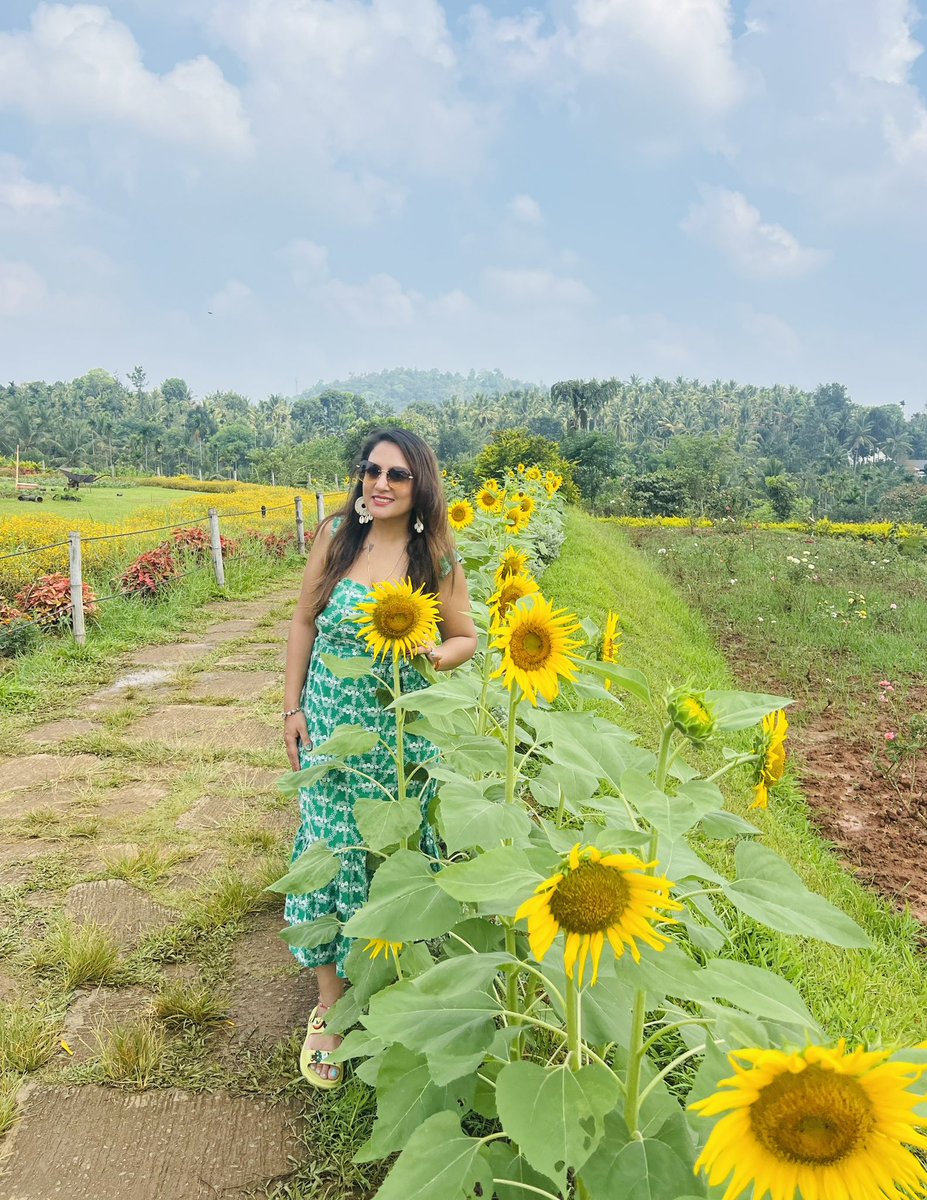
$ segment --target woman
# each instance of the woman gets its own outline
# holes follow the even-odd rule
[[[357,606],[379,582],[411,579],[413,585],[439,597],[441,641],[416,647],[439,670],[449,670],[472,658],[477,642],[465,578],[456,558],[448,529],[447,510],[435,454],[419,436],[398,427],[375,434],[363,448],[356,483],[341,514],[322,523],[314,540],[288,639],[285,681],[284,739],[293,770],[310,765],[312,747],[325,741],[339,723],[364,724],[395,749],[395,716],[383,708],[376,694],[382,681],[369,675],[359,679],[339,679],[322,662],[323,653],[355,658],[365,650],[358,638]],[[341,1085],[342,1068],[325,1060],[342,1040],[325,1032],[324,1014],[344,992],[344,962],[351,943],[339,934],[333,941],[312,949],[292,949],[301,964],[315,968],[319,1002],[312,1014],[299,1065],[309,1082],[324,1089]],[[353,804],[359,794],[355,774],[332,770],[300,794],[301,825],[294,848],[294,859],[321,837],[334,850],[362,843],[353,816]],[[342,922],[366,902],[368,890],[367,857],[363,849],[341,853],[341,871],[333,883],[313,894],[287,897],[284,916],[291,925],[334,912]],[[395,793],[397,786],[395,763],[384,744],[352,761]],[[422,738],[405,735],[405,760],[412,764],[434,757],[434,747]],[[435,857],[439,853],[425,813],[434,788],[422,786],[422,846]],[[402,668],[403,691],[424,687],[426,681],[410,664]],[[382,679],[392,682],[389,665],[382,667]]]

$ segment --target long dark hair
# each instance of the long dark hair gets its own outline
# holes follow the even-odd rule
[[[379,442],[387,441],[396,445],[406,459],[413,477],[413,501],[408,520],[407,540],[408,574],[415,588],[424,585],[426,592],[436,592],[441,578],[455,563],[455,552],[448,525],[447,507],[436,457],[430,446],[416,434],[406,429],[396,427],[374,431],[362,448],[359,461],[365,461]],[[327,605],[337,581],[345,576],[356,559],[367,536],[366,526],[361,525],[354,506],[363,489],[363,477],[355,469],[355,480],[344,507],[338,515],[340,522],[331,539],[324,570],[314,597],[313,618]],[[424,526],[424,533],[416,533],[413,527],[417,518]]]

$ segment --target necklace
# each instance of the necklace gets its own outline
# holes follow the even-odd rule
[[[370,562],[371,554],[374,548],[374,543],[368,541],[365,546],[366,552],[366,568],[369,588],[372,592],[374,586],[372,582],[370,567]],[[404,546],[401,550],[399,555],[389,572],[387,578],[391,578],[400,564],[408,549]]]

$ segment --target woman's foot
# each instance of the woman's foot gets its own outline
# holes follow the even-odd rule
[[[327,1056],[339,1047],[343,1039],[340,1035],[327,1034],[324,1017],[330,1006],[319,1003],[310,1016],[309,1023],[301,1057],[301,1070],[305,1076],[308,1070],[318,1076],[320,1083],[328,1087],[337,1086],[341,1081],[343,1073],[343,1065],[339,1063],[331,1063],[327,1061]]]

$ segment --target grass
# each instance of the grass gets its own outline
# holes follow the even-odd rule
[[[143,1020],[118,1024],[104,1034],[98,1035],[99,1049],[99,1067],[104,1079],[111,1082],[129,1084],[142,1088],[151,1083],[160,1072],[168,1043],[164,1032],[155,1022]]]
[[[109,929],[89,922],[78,927],[61,918],[52,928],[42,942],[32,944],[30,951],[31,966],[38,971],[53,969],[60,973],[64,988],[71,990],[87,983],[107,984],[115,981],[120,971],[120,957],[118,948]]]
[[[106,878],[123,880],[132,884],[152,885],[156,883],[171,871],[176,865],[184,860],[185,856],[181,851],[163,850],[156,845],[147,845],[132,853],[121,853],[104,859],[107,870]]]
[[[35,1071],[45,1064],[56,1050],[59,1024],[46,1005],[27,1005],[17,1002],[0,1004],[0,1073],[23,1073]]]
[[[209,986],[184,980],[174,980],[165,985],[154,1004],[154,1015],[164,1023],[205,1027],[220,1023],[225,1018],[229,1004]]]
[[[797,786],[787,777],[768,812],[749,815],[763,830],[764,842],[787,860],[809,886],[849,913],[871,936],[875,948],[869,951],[840,949],[814,940],[785,937],[743,919],[736,933],[734,950],[757,964],[773,966],[798,987],[814,1015],[831,1035],[891,1043],[921,1040],[927,996],[927,971],[920,948],[923,927],[857,883],[835,858],[831,847],[812,828],[806,805]],[[623,664],[645,670],[656,690],[691,678],[702,686],[737,686],[706,622],[660,572],[630,545],[627,535],[616,526],[570,511],[567,517],[567,538],[561,558],[546,571],[543,581],[545,594],[582,615],[601,619],[609,608],[621,613],[624,632]],[[639,733],[646,744],[654,745],[658,719],[630,697],[618,716],[603,704],[596,709]],[[727,786],[729,808],[746,816],[751,798],[748,780],[742,775]],[[721,844],[714,849],[714,862],[721,870],[730,865],[730,851]]]
[[[18,1116],[17,1095],[23,1081],[21,1077],[14,1075],[0,1072],[0,1137],[15,1125]]]
[[[79,501],[54,500],[52,495],[66,491],[66,485],[62,476],[60,484],[42,485],[43,501],[41,505],[20,501],[13,497],[0,496],[0,522],[5,516],[24,515],[51,515],[68,518],[78,517],[107,523],[118,524],[130,517],[137,509],[165,507],[180,495],[208,498],[206,493],[189,492],[177,493],[159,487],[126,485],[118,488],[105,488],[83,487],[78,490]]]

